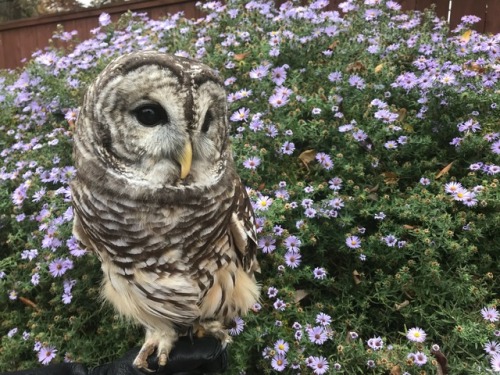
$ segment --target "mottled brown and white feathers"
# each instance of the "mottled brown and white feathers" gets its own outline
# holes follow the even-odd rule
[[[103,294],[120,313],[137,321],[146,327],[146,341],[135,363],[139,367],[147,367],[145,359],[156,349],[163,365],[178,335],[198,326],[224,340],[229,340],[223,327],[235,317],[244,314],[258,300],[259,290],[253,274],[258,269],[253,211],[245,190],[235,170],[228,131],[226,93],[218,76],[207,66],[191,60],[151,51],[143,51],[122,56],[107,66],[88,90],[76,126],[74,152],[77,175],[71,186],[75,213],[74,234],[87,247],[94,250],[100,258],[104,275]]]

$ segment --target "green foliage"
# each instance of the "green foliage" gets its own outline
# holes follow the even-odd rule
[[[73,120],[86,86],[113,57],[136,49],[152,49],[194,57],[218,70],[227,83],[235,162],[250,194],[258,218],[262,299],[244,319],[245,325],[229,349],[232,357],[230,373],[285,373],[403,374],[438,373],[441,356],[447,357],[450,374],[484,374],[494,356],[486,354],[482,346],[500,334],[497,320],[480,315],[483,308],[498,306],[499,194],[498,186],[499,140],[498,38],[467,31],[474,19],[467,19],[452,33],[431,11],[402,13],[392,1],[346,1],[340,13],[324,11],[321,0],[304,7],[286,3],[278,9],[268,3],[229,1],[226,7],[214,2],[202,5],[207,17],[193,22],[177,14],[158,22],[130,12],[114,25],[102,15],[94,38],[76,45],[71,54],[56,50],[39,52],[18,76],[0,78],[0,144],[3,148],[0,181],[0,237],[1,369],[30,368],[40,361],[33,345],[58,348],[54,362],[66,358],[92,364],[110,361],[141,341],[140,329],[119,319],[109,306],[100,304],[99,291],[101,273],[98,260],[78,247],[71,235],[72,215],[68,182],[74,174],[71,157]],[[405,336],[414,326],[425,330],[425,342],[413,342]],[[320,343],[308,334],[316,327],[324,337]],[[279,340],[285,341],[290,349],[280,355]],[[326,324],[317,320],[320,312],[332,319]],[[419,352],[428,358],[424,361],[407,356]],[[73,37],[62,31],[55,36],[67,41]],[[61,259],[60,275],[52,268]],[[329,365],[317,368],[321,356]]]

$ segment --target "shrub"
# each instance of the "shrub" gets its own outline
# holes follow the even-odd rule
[[[452,374],[479,374],[500,370],[498,311],[499,194],[498,181],[500,144],[499,125],[499,35],[483,35],[470,30],[477,18],[467,16],[452,32],[432,11],[404,13],[395,1],[352,0],[341,3],[339,11],[325,11],[326,1],[318,0],[302,7],[288,1],[277,8],[272,3],[228,1],[226,6],[214,1],[200,5],[207,16],[199,20],[187,20],[179,13],[158,21],[131,12],[112,24],[104,13],[93,38],[79,43],[73,33],[61,30],[53,37],[67,41],[68,48],[38,51],[22,71],[1,73],[0,88],[2,164],[0,178],[0,235],[1,369],[16,369],[69,360],[95,364],[113,359],[140,341],[140,329],[120,320],[110,307],[99,303],[100,267],[96,257],[80,247],[71,234],[72,213],[68,181],[76,174],[71,161],[72,131],[85,87],[113,57],[138,49],[154,49],[199,59],[219,71],[227,87],[236,165],[249,190],[258,220],[262,299],[249,315],[234,322],[230,373],[286,373],[404,374],[437,373],[446,361]]]

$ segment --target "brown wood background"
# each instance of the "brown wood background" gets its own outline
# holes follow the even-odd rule
[[[14,21],[0,24],[0,68],[15,68],[21,66],[23,59],[29,59],[32,53],[47,46],[49,40],[60,23],[66,31],[77,30],[79,40],[85,40],[91,36],[90,30],[98,26],[98,16],[103,12],[109,13],[114,21],[127,11],[146,12],[152,19],[183,11],[186,18],[197,18],[202,16],[201,12],[195,6],[196,0],[135,0],[123,4],[107,6],[100,8]],[[500,0],[453,0],[451,12],[450,23],[452,28],[456,26],[463,15],[476,15],[483,20],[474,28],[478,31],[486,33],[500,33]],[[397,0],[405,10],[422,10],[435,4],[438,17],[448,19],[449,0]],[[336,9],[338,4],[344,0],[330,0],[329,9]]]

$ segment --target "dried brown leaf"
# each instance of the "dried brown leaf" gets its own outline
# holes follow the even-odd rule
[[[234,60],[238,61],[242,61],[247,57],[249,53],[239,53],[241,54],[236,54],[233,56]]]
[[[437,179],[444,175],[444,174],[448,173],[452,166],[452,164],[455,162],[451,162],[438,173],[435,177]]]
[[[295,303],[301,302],[300,301],[309,295],[310,293],[304,290],[296,290],[295,293],[295,299],[294,297]]]
[[[27,298],[23,297],[19,297],[19,300],[24,304],[32,308],[38,312],[42,311],[40,309],[34,302]]]
[[[340,42],[337,40],[333,42],[328,46],[328,50],[332,51],[333,50],[338,46]]]
[[[383,172],[384,180],[385,183],[389,185],[394,184],[395,184],[398,182],[399,178],[397,174],[393,172]]]
[[[352,273],[354,282],[357,286],[358,285],[362,282],[361,275],[357,270],[354,270]]]
[[[317,152],[313,149],[309,149],[311,150],[306,150],[301,153],[298,157],[305,166],[308,167],[308,164],[314,160],[316,160],[315,159]]]
[[[395,304],[395,309],[398,311],[407,306],[411,303],[410,302],[409,300],[407,300],[403,301],[403,302],[399,304]]]
[[[466,43],[470,40],[472,32],[472,30],[467,30],[461,35],[460,40],[461,42]]]

